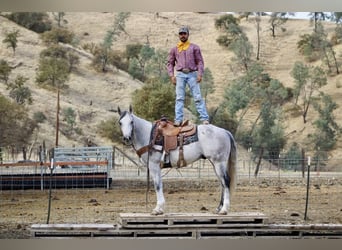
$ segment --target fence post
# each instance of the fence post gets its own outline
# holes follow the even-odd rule
[[[4,163],[3,162],[2,152],[2,148],[0,146],[0,164]]]
[[[307,172],[308,170],[307,177],[307,185],[306,200],[305,210],[304,217],[305,222],[307,219],[307,213],[308,205],[309,195],[310,179],[310,155],[308,158],[308,168]]]
[[[43,181],[43,162],[42,151],[42,147],[40,144],[39,149],[39,156],[40,168],[41,182],[40,180],[41,186],[41,190],[45,189],[44,188]]]
[[[302,169],[302,178],[305,178],[305,152],[303,148],[302,148],[301,152],[302,154],[302,158],[303,160],[301,165]]]

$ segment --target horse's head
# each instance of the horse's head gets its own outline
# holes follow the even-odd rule
[[[134,126],[133,121],[133,115],[132,108],[130,105],[129,110],[130,111],[125,111],[121,112],[120,108],[118,106],[118,112],[120,116],[119,123],[123,137],[123,143],[127,145],[132,145],[133,133]]]

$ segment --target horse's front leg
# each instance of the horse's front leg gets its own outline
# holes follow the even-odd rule
[[[165,201],[164,195],[163,192],[163,185],[161,175],[161,170],[159,164],[159,163],[152,164],[151,162],[150,166],[150,170],[153,181],[157,199],[157,203],[156,207],[152,210],[151,214],[154,215],[160,215],[164,213]]]

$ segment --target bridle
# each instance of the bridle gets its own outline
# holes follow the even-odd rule
[[[132,128],[129,136],[127,137],[123,136],[122,140],[125,145],[127,146],[131,146],[139,157],[140,159],[141,157],[141,155],[149,151],[152,147],[151,142],[152,144],[152,137],[148,145],[146,145],[138,149],[137,150],[133,142],[135,126],[133,116],[132,114],[126,111],[120,116],[119,123],[121,127],[121,122],[122,118],[126,116],[126,114],[128,114],[131,121],[131,126]],[[151,134],[153,130],[154,129],[152,129]]]
[[[130,118],[131,122],[131,127],[132,127],[130,135],[127,137],[123,136],[122,139],[122,140],[124,144],[124,145],[128,146],[132,146],[134,149],[135,150],[133,142],[133,139],[132,139],[134,135],[134,120],[132,116],[132,114],[131,114],[126,111],[124,111],[124,112],[121,116],[119,120],[119,124],[121,128],[121,122],[122,118],[126,116],[126,114],[128,114]]]
[[[131,132],[129,138],[125,138],[127,137],[123,136],[123,143],[127,146],[132,146],[132,147],[140,158],[143,153],[147,152],[151,149],[151,145],[150,144],[143,147],[137,150],[134,145],[133,143],[134,133],[134,122],[133,115],[130,113],[126,111],[120,115],[119,124],[121,128],[121,122],[122,118],[126,116],[128,113],[131,121]],[[150,180],[149,182],[150,177],[149,164],[150,153],[148,153],[147,158],[147,181],[146,200],[146,209],[148,205],[148,195],[150,188]]]

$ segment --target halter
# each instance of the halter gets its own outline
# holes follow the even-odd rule
[[[129,114],[132,124],[132,128],[130,136],[130,143],[127,143],[127,141],[123,140],[126,146],[131,146],[139,157],[140,159],[142,155],[147,152],[152,148],[153,144],[153,132],[154,130],[152,126],[149,144],[142,147],[138,149],[136,149],[133,143],[134,134],[135,126],[134,122],[134,118],[132,114],[126,111],[124,111],[121,115],[119,121],[127,114]]]
[[[123,137],[123,142],[126,146],[132,146],[134,149],[135,150],[133,143],[132,137],[133,139],[134,135],[134,120],[132,114],[131,114],[126,111],[124,111],[121,115],[119,120],[119,124],[122,119],[122,118],[126,116],[127,113],[130,117],[132,124],[132,130],[131,130],[129,143],[126,142],[128,141],[124,139],[126,137]]]
[[[127,114],[129,113],[129,115],[131,119],[132,126],[130,144],[125,144],[128,146],[132,146],[132,147],[140,158],[142,157],[140,156],[151,149],[151,147],[152,142],[151,138],[149,144],[137,150],[134,145],[133,142],[135,126],[134,122],[134,118],[131,112],[124,111],[121,115],[119,121],[120,122],[123,117]],[[148,195],[150,188],[150,184],[149,179],[150,179],[149,160],[150,154],[148,154],[147,159],[147,181],[146,200],[146,209],[148,205]],[[152,127],[150,139],[151,137],[153,132],[153,128]]]

